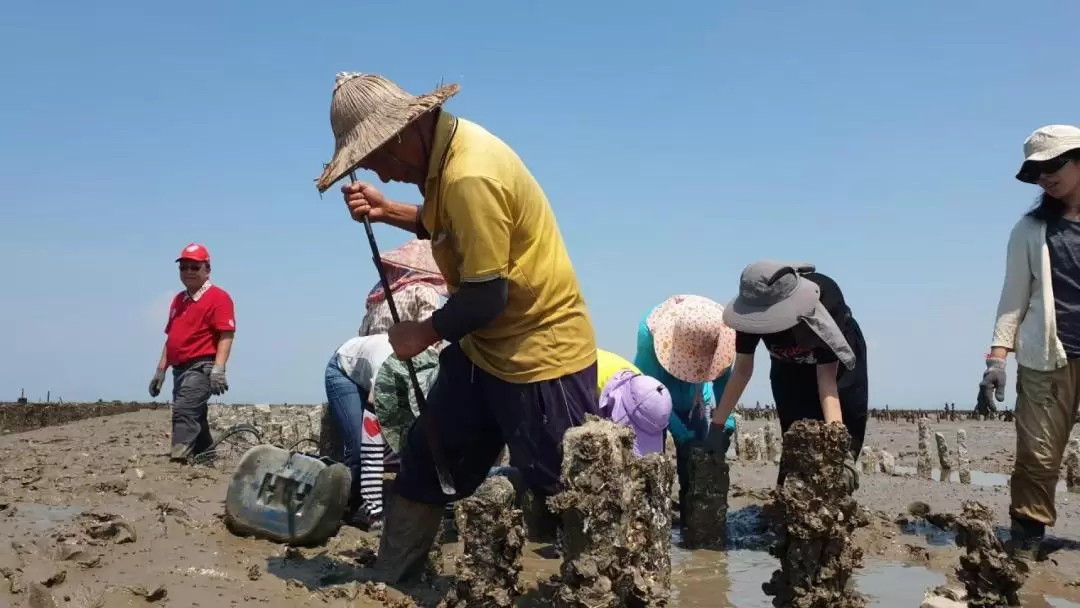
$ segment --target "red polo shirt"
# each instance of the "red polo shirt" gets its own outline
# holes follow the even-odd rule
[[[218,339],[221,333],[235,331],[234,304],[227,291],[208,283],[191,297],[185,290],[175,296],[170,307],[169,319],[165,328],[167,365],[172,366],[184,363],[198,357],[216,355]]]

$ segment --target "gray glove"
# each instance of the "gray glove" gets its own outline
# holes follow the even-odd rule
[[[149,393],[151,397],[156,397],[159,395],[165,380],[165,370],[158,369],[155,373],[149,385]]]
[[[985,396],[985,400],[987,404],[991,404],[990,398],[991,392],[998,402],[1003,402],[1005,398],[1006,374],[1006,362],[1004,358],[986,358],[986,368],[980,385],[980,393]]]
[[[860,488],[860,476],[854,457],[850,453],[844,461],[845,473],[849,493],[853,493]]]
[[[683,452],[688,454],[691,449],[699,448],[707,452],[723,455],[727,453],[731,441],[732,431],[723,425],[712,424],[705,439],[701,439],[694,437],[685,443],[687,449]]]
[[[214,365],[210,375],[210,381],[211,393],[214,395],[220,395],[224,393],[228,390],[225,367],[218,365]]]

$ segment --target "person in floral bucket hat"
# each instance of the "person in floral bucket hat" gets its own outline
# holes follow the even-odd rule
[[[771,360],[770,380],[781,431],[785,433],[796,420],[810,419],[844,424],[851,436],[850,452],[846,462],[850,492],[859,488],[855,462],[864,442],[869,396],[866,360],[866,346],[862,331],[836,282],[809,264],[791,264],[766,260],[747,266],[741,274],[738,296],[723,310],[724,322],[736,331],[733,371],[715,409],[713,425],[718,424],[734,409],[753,373],[755,349],[763,341]],[[783,484],[786,468],[783,455],[776,484]]]
[[[715,395],[723,391],[727,383],[734,354],[735,333],[723,321],[723,307],[710,299],[696,295],[675,295],[650,310],[639,326],[634,364],[641,373],[656,379],[669,390],[671,403],[668,428],[676,447],[676,460],[680,491],[680,512],[685,522],[686,495],[689,489],[688,470],[690,448],[696,443],[704,442],[710,434],[710,413],[715,405]],[[735,418],[729,411],[724,422],[712,435],[711,440],[715,448],[726,452],[735,431]]]

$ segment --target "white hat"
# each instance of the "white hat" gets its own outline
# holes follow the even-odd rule
[[[1042,162],[1055,158],[1072,150],[1080,149],[1080,128],[1070,125],[1049,125],[1040,128],[1032,133],[1024,142],[1024,164]],[[1024,169],[1023,165],[1017,175],[1017,179],[1021,179]]]

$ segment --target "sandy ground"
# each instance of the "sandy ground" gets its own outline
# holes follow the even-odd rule
[[[168,411],[141,411],[0,436],[0,573],[0,606],[99,608],[146,605],[215,608],[221,606],[405,606],[400,591],[355,583],[365,575],[356,558],[377,539],[347,527],[324,548],[296,550],[254,539],[236,538],[225,529],[220,517],[228,475],[224,471],[171,464],[167,461]],[[892,521],[915,499],[929,503],[934,511],[959,511],[961,500],[976,499],[993,507],[1003,527],[1007,527],[1008,487],[980,486],[868,474],[856,496],[872,514],[872,524],[855,535],[867,554],[867,565],[858,585],[883,606],[916,606],[924,588],[942,583],[955,567],[959,553],[946,534],[927,527],[900,527]],[[770,606],[760,587],[777,564],[752,537],[730,552],[676,550],[673,560],[676,606]],[[1080,495],[1062,493],[1058,496],[1059,522],[1052,532],[1057,549],[1047,561],[1034,564],[1026,589],[1025,606],[1065,606],[1058,598],[1080,602],[1080,552]],[[758,511],[775,479],[774,465],[733,462],[730,526],[740,536],[756,528]],[[953,442],[956,428],[967,428],[974,469],[995,473],[1009,472],[1014,434],[1010,423],[934,424]],[[914,467],[917,435],[914,424],[872,422],[867,442],[899,456],[898,463]],[[550,547],[529,546],[526,552],[523,580],[529,584],[559,568]],[[420,601],[431,602],[431,590],[406,590]],[[758,430],[764,422],[745,422],[744,431]],[[459,547],[449,544],[443,551],[450,558]],[[540,604],[533,593],[521,605]],[[977,477],[981,481],[1004,484],[1004,479]]]

